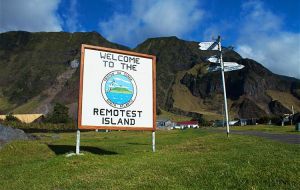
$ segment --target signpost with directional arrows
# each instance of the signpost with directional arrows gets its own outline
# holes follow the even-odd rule
[[[227,97],[226,92],[225,79],[224,72],[227,72],[237,70],[244,68],[244,66],[239,64],[235,62],[223,62],[222,53],[221,41],[221,37],[219,36],[215,42],[200,42],[199,44],[199,48],[200,50],[209,51],[218,51],[218,55],[212,56],[206,60],[212,63],[208,68],[208,71],[211,72],[221,71],[222,81],[223,85],[224,103],[225,108],[226,126],[227,136],[229,136],[229,119],[227,103]]]
[[[218,42],[200,42],[199,45],[199,49],[202,50],[218,50]]]
[[[239,70],[243,68],[244,68],[244,66],[239,64],[235,62],[223,62],[224,64],[224,72],[235,71],[235,70]],[[221,66],[218,64],[211,64],[211,66],[210,66],[206,69],[210,72],[221,71]]]

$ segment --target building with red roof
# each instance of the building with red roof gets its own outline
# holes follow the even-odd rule
[[[177,129],[193,128],[199,128],[198,121],[183,121],[181,122],[177,122],[174,128]]]

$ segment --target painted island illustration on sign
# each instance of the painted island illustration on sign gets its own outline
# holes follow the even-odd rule
[[[116,108],[124,108],[130,106],[133,102],[136,96],[136,86],[135,82],[131,76],[127,73],[123,71],[113,71],[111,72],[105,76],[102,82],[102,95],[107,103],[112,106]]]

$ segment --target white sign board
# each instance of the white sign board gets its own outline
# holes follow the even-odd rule
[[[224,72],[228,72],[242,69],[244,68],[244,65],[239,64],[235,62],[224,62]],[[213,65],[215,66],[210,66],[206,69],[210,72],[222,71],[221,70],[221,66],[219,65]]]
[[[218,43],[216,42],[200,42],[199,45],[199,49],[202,50],[218,50]]]
[[[220,59],[215,56],[211,56],[213,57],[210,57],[206,60],[213,63],[220,63]]]
[[[100,129],[123,130],[155,130],[156,106],[155,101],[155,56],[126,51],[86,45],[82,45],[81,70],[79,103],[78,116],[78,125],[79,129]]]

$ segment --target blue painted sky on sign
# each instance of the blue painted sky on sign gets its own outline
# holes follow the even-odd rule
[[[199,41],[208,41],[220,34],[222,36],[224,45],[232,45],[244,57],[252,58],[260,62],[275,73],[292,76],[300,78],[300,7],[300,0],[252,0],[248,1],[242,0],[203,0],[199,1],[193,0],[100,0],[50,0],[46,1],[42,0],[0,0],[0,32],[15,30],[38,31],[65,31],[69,32],[80,31],[96,31],[109,40],[121,44],[133,47],[150,37],[175,36],[186,40]]]

